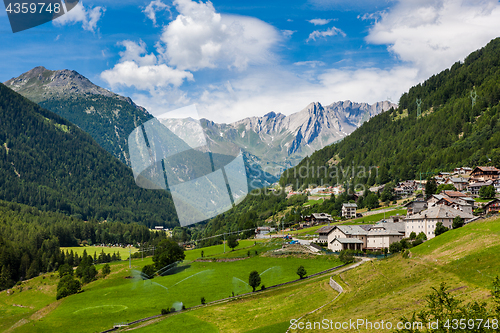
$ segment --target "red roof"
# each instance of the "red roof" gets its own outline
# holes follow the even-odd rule
[[[450,197],[465,197],[467,196],[463,193],[457,191],[449,190],[444,190],[440,193],[442,193]]]
[[[489,166],[480,166],[476,167],[473,171],[473,172],[477,170],[475,169],[478,169],[484,172],[500,172],[500,170],[495,167]]]

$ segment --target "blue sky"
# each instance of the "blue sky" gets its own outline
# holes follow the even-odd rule
[[[363,0],[355,2],[344,0],[262,1],[193,1],[189,0],[119,1],[95,1],[83,1],[72,11],[52,22],[13,35],[5,11],[0,12],[0,80],[5,81],[39,65],[52,69],[74,69],[100,86],[130,97],[156,115],[184,106],[196,103],[201,116],[220,122],[230,122],[249,116],[261,116],[270,111],[292,114],[317,101],[325,105],[341,100],[372,103],[388,99],[394,102],[413,85],[452,65],[500,34],[500,2],[491,0]]]

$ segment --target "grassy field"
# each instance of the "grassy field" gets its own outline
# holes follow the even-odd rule
[[[171,275],[145,280],[140,279],[140,271],[144,265],[153,263],[150,258],[132,260],[132,271],[128,267],[128,262],[116,262],[111,264],[111,273],[108,277],[99,279],[83,287],[84,292],[70,296],[55,303],[56,285],[59,277],[54,273],[25,282],[21,286],[23,290],[18,287],[14,287],[14,295],[9,295],[5,292],[0,293],[0,331],[4,331],[19,323],[14,332],[31,332],[35,331],[48,332],[60,331],[83,332],[93,332],[112,327],[115,323],[128,322],[160,313],[162,308],[179,307],[183,304],[188,307],[200,304],[200,298],[204,297],[208,302],[244,293],[251,292],[252,288],[248,284],[248,274],[255,269],[261,274],[262,284],[269,286],[297,279],[296,270],[302,264],[310,275],[338,265],[340,261],[334,256],[312,256],[294,257],[290,256],[272,257],[259,255],[242,260],[227,262],[215,262],[209,261],[197,262],[187,261],[176,269],[171,271]],[[187,259],[192,260],[198,258],[201,251],[213,255],[214,259],[248,252],[244,248],[223,254],[219,245],[211,248],[186,251]],[[279,242],[270,243],[249,241],[243,242],[240,246],[251,246],[252,250],[257,249],[263,252],[280,246]],[[85,317],[85,325],[81,324]],[[33,288],[26,290],[32,284]]]
[[[107,254],[112,254],[118,252],[120,253],[120,257],[124,260],[129,258],[129,248],[114,247],[100,246],[87,246],[83,247],[61,247],[61,250],[68,251],[72,251],[80,256],[83,254],[84,250],[86,251],[88,255],[94,255],[95,252],[98,256],[103,250]],[[130,252],[134,253],[139,250],[136,248],[132,247]]]
[[[384,215],[387,218],[398,214],[401,215],[406,215],[407,210],[405,209],[396,209],[384,213],[380,213],[366,216],[359,218],[351,220],[343,224],[353,224],[370,223],[377,222],[383,219],[384,219]]]
[[[425,305],[425,296],[431,292],[431,287],[438,287],[441,282],[446,282],[450,286],[452,295],[467,302],[475,300],[484,301],[489,299],[493,276],[499,275],[500,259],[498,253],[500,245],[500,220],[490,220],[470,224],[460,229],[450,231],[411,250],[413,256],[409,259],[405,259],[398,255],[382,260],[375,260],[350,271],[335,276],[335,280],[343,286],[344,292],[335,302],[327,304],[336,294],[327,284],[327,280],[322,278],[255,296],[233,302],[200,308],[175,316],[168,317],[136,331],[140,332],[155,333],[168,331],[168,327],[181,327],[182,322],[188,328],[192,320],[202,332],[285,332],[289,325],[289,320],[304,315],[302,322],[318,322],[324,319],[340,322],[362,319],[374,322],[389,321],[396,326],[402,316],[411,317],[412,313],[420,311]],[[380,332],[380,330],[364,328],[360,330],[340,330],[344,332]],[[285,310],[283,302],[291,301],[295,305]],[[307,313],[326,304],[327,305],[312,314]],[[291,332],[303,332],[298,329]]]
[[[302,322],[318,322],[324,319],[341,322],[362,319],[374,322],[382,320],[396,324],[403,315],[408,317],[424,308],[426,295],[443,281],[450,285],[452,295],[467,301],[488,300],[493,277],[500,274],[500,219],[473,222],[457,230],[451,230],[412,249],[412,258],[406,259],[399,255],[366,263],[357,268],[334,276],[335,280],[343,286],[345,292],[332,302],[337,295],[328,284],[330,274],[216,304],[204,306],[137,325],[136,331],[148,333],[159,332],[286,332],[290,319],[303,317]],[[161,309],[184,303],[188,307],[199,304],[202,296],[208,301],[224,298],[235,292],[240,294],[251,290],[246,283],[249,271],[255,269],[261,273],[263,283],[267,286],[296,278],[295,272],[298,265],[304,265],[309,274],[333,266],[337,263],[334,256],[272,257],[262,255],[232,262],[193,262],[179,269],[175,274],[146,281],[136,278],[125,278],[137,275],[142,266],[151,262],[151,258],[134,260],[132,274],[125,263],[113,263],[111,275],[85,286],[83,293],[55,302],[55,287],[57,276],[50,274],[23,283],[23,292],[14,287],[14,294],[0,293],[0,331],[6,331],[18,322],[18,326],[13,332],[52,332],[57,331],[92,332],[110,328],[113,324],[158,314]],[[381,332],[375,329],[353,330],[353,332]],[[266,243],[262,242],[250,247],[264,249]],[[219,250],[214,250],[214,256],[221,256]]]

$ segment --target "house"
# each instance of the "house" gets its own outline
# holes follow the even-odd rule
[[[315,224],[328,223],[332,221],[332,218],[330,214],[322,213],[312,213],[311,216],[311,221]]]
[[[448,190],[444,190],[440,192],[440,195],[444,197],[451,198],[463,198],[467,197],[467,195],[463,193],[458,191]]]
[[[428,208],[434,205],[440,200],[444,197],[442,195],[434,194],[427,199]]]
[[[342,208],[342,216],[348,218],[352,218],[356,217],[356,213],[357,205],[356,203],[343,203]]]
[[[412,195],[417,188],[417,184],[414,180],[410,180],[408,181],[400,182],[394,189],[394,194],[397,196],[402,197]]]
[[[489,180],[490,181],[482,182],[478,182],[470,183],[468,186],[468,192],[469,192],[473,195],[474,195],[478,196],[481,188],[485,186],[489,186],[493,184],[493,181]]]
[[[472,172],[472,168],[466,167],[461,167],[459,168],[455,168],[454,170],[454,174],[464,175],[468,175]]]
[[[347,249],[361,250],[366,248],[367,235],[367,231],[359,226],[354,225],[350,226],[346,225],[338,225],[333,228],[329,231],[327,240],[329,249],[335,252],[338,252],[342,250]],[[352,239],[348,241],[345,239]]]
[[[435,205],[446,205],[450,207],[461,211],[472,215],[473,213],[474,201],[470,202],[462,199],[460,198],[451,198],[444,196],[443,198],[434,204]]]
[[[256,234],[259,235],[266,235],[270,233],[275,231],[275,228],[268,227],[264,226],[265,227],[257,227],[257,229],[255,231]]]
[[[322,227],[316,231],[319,235],[318,238],[318,242],[321,243],[327,243],[328,241],[328,235],[331,231],[331,230],[335,228],[335,226],[326,226]]]
[[[387,248],[394,242],[400,241],[405,235],[405,222],[400,222],[382,221],[374,225],[366,225],[360,226],[354,225],[350,226],[344,225],[334,226],[323,229],[320,234],[328,233],[328,248],[336,253],[346,249],[359,250],[378,250],[383,248]]]
[[[379,250],[384,248],[388,248],[392,243],[397,242],[404,238],[405,234],[405,222],[399,222],[381,221],[375,225],[370,228],[367,235],[367,240],[366,249],[371,250]]]
[[[486,214],[494,214],[499,213],[500,209],[500,201],[499,199],[495,199],[483,206],[483,209]]]
[[[410,215],[418,213],[423,210],[427,209],[428,204],[426,201],[414,200],[416,201],[412,201],[404,205],[407,209],[407,215]]]
[[[417,235],[423,231],[429,240],[435,236],[434,232],[437,223],[440,222],[451,230],[454,217],[460,216],[466,220],[472,219],[473,215],[450,207],[446,205],[436,205],[416,214],[411,215],[406,217],[405,222],[405,233],[406,237],[410,236],[411,232],[415,232]]]
[[[497,180],[493,181],[493,184],[492,184],[495,188],[496,193],[500,193],[500,179],[495,179]]]
[[[500,170],[495,167],[487,166],[477,166],[471,173],[471,180],[475,181],[476,182],[485,182],[489,180],[494,180],[499,179],[500,175]]]
[[[453,185],[458,191],[461,191],[466,189],[469,182],[465,178],[459,177],[455,177],[457,178],[450,178],[449,182],[448,183]]]

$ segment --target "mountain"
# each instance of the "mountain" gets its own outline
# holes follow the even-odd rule
[[[127,139],[129,134],[139,125],[153,118],[144,108],[137,105],[129,98],[118,95],[94,84],[76,71],[68,70],[60,70],[52,71],[40,66],[7,81],[5,85],[32,101],[70,121],[92,136],[100,146],[128,165],[130,164]]]
[[[0,83],[0,199],[29,205],[44,211],[56,211],[84,219],[110,220],[126,222],[138,222],[149,226],[162,225],[172,227],[178,225],[177,216],[170,195],[164,191],[150,191],[139,188],[135,183],[131,169],[100,147],[89,135],[68,121],[21,96]]]
[[[334,103],[325,107],[318,103],[311,103],[301,111],[287,116],[280,113],[271,112],[262,117],[251,117],[229,124],[219,124],[205,119],[201,119],[201,124],[205,131],[209,146],[215,149],[221,149],[235,144],[252,159],[257,172],[266,172],[266,175],[279,175],[283,170],[293,166],[315,151],[342,139],[347,136],[363,123],[372,117],[398,105],[388,102],[379,102],[372,105],[365,103],[354,103],[350,101]],[[186,120],[168,120],[170,124],[176,122],[185,126]]]
[[[441,171],[448,171],[461,166],[500,165],[500,82],[500,38],[496,38],[483,48],[472,53],[462,62],[457,62],[450,68],[413,87],[401,96],[398,109],[380,114],[372,118],[340,142],[317,151],[294,168],[286,171],[279,180],[282,185],[291,184],[295,187],[311,184],[334,184],[349,181],[355,184],[364,184],[385,183],[391,180],[399,180],[427,178],[430,173]],[[421,102],[421,115],[419,115],[417,101]],[[367,171],[371,168],[378,172],[360,172]],[[355,167],[354,178],[352,172]]]
[[[235,145],[241,149],[245,159],[250,188],[257,188],[267,186],[277,181],[282,171],[293,166],[315,151],[342,139],[370,118],[398,105],[385,101],[372,104],[345,101],[334,103],[325,107],[318,103],[312,103],[301,111],[287,116],[270,112],[262,117],[251,117],[229,124],[218,124],[206,119],[201,120],[209,146],[215,150],[233,149]],[[97,86],[75,71],[67,70],[50,71],[42,67],[37,67],[5,83],[8,87],[75,124],[94,138],[98,144],[130,167],[130,159],[128,149],[128,135],[138,126],[153,118],[145,109],[135,104],[132,100]],[[171,127],[188,132],[195,124],[193,120],[189,119],[160,120]]]

